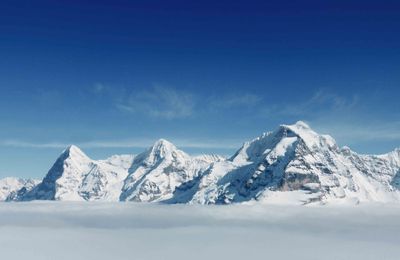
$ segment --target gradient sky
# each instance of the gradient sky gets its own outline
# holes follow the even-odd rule
[[[289,124],[301,120],[308,122],[315,130],[332,135],[340,145],[347,145],[360,153],[383,153],[400,146],[400,5],[393,1],[289,1],[285,4],[273,1],[179,1],[46,1],[2,0],[0,7],[0,176],[40,177],[45,174],[64,147],[74,142],[93,158],[103,158],[115,153],[138,153],[159,138],[166,138],[189,153],[217,153],[229,155],[245,141],[276,128],[280,124]]]

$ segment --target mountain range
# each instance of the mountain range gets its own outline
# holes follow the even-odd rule
[[[312,130],[306,123],[300,121],[292,125],[282,125],[272,132],[265,133],[251,141],[244,143],[232,157],[226,158],[216,155],[190,156],[166,140],[160,139],[150,148],[138,155],[115,155],[105,160],[93,160],[77,147],[72,145],[63,151],[52,167],[41,181],[10,178],[0,180],[0,200],[10,201],[54,200],[59,201],[125,201],[170,203],[209,204],[253,203],[281,204],[285,203],[304,204],[316,203],[320,204],[335,203],[387,202],[400,201],[400,149],[381,155],[359,155],[347,147],[339,147],[333,138],[327,135],[321,135]]]

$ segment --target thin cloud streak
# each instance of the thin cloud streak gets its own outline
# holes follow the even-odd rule
[[[332,125],[326,122],[309,121],[312,127],[320,133],[329,133],[334,139],[343,141],[345,146],[359,142],[370,141],[400,141],[400,121],[391,123],[377,124],[367,127],[360,125],[353,125],[349,123],[336,123]],[[72,144],[76,145],[84,149],[103,148],[135,148],[146,149],[152,146],[156,139],[148,138],[144,138],[136,140],[132,139],[122,140],[104,140],[72,143],[64,142],[48,142],[38,143],[19,140],[10,140],[0,141],[0,146],[5,147],[23,148],[52,149],[63,149]],[[216,149],[237,150],[246,140],[231,139],[223,140],[202,140],[178,139],[173,138],[168,139],[179,148],[208,149]]]
[[[305,117],[315,117],[330,114],[341,113],[355,109],[359,103],[359,99],[357,94],[350,98],[346,98],[329,91],[326,89],[319,89],[308,99],[304,101],[293,104],[284,104],[276,105],[262,109],[262,114],[266,115],[270,117],[282,116]]]
[[[39,143],[29,142],[17,140],[7,140],[0,142],[0,146],[6,147],[23,148],[33,148],[44,149],[48,148],[57,149],[63,149],[73,144],[79,147],[84,148],[141,148],[145,149],[150,147],[155,141],[155,139],[143,139],[141,140],[130,140],[108,141],[94,141],[77,143],[57,142]],[[234,149],[238,148],[241,144],[241,142],[228,140],[224,142],[220,140],[216,141],[200,141],[182,140],[174,139],[170,141],[178,147],[185,148],[193,148],[216,149]]]

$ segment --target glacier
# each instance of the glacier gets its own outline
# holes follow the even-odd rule
[[[304,122],[300,121],[292,125],[281,125],[274,131],[266,133],[242,145],[232,157],[226,158],[216,155],[192,156],[180,150],[169,141],[161,139],[143,153],[136,155],[116,155],[104,160],[92,160],[79,148],[73,145],[64,150],[42,181],[0,181],[0,200],[15,201],[51,200],[60,201],[117,201],[150,202],[172,204],[232,204],[236,203],[285,204],[327,204],[346,203],[357,204],[367,202],[400,202],[400,149],[381,155],[359,155],[348,147],[339,147],[331,136],[318,134]]]

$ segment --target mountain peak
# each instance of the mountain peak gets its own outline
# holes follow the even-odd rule
[[[82,158],[89,159],[89,158],[80,148],[75,145],[71,145],[67,147],[62,154],[64,158],[65,157]]]
[[[166,158],[171,159],[178,154],[182,156],[188,156],[183,152],[179,150],[178,150],[176,146],[170,142],[164,139],[159,139],[151,146],[147,152],[143,154],[143,155],[148,158],[146,159],[148,163],[153,163],[161,159],[162,159]],[[142,156],[138,156],[139,159]]]
[[[294,124],[290,125],[281,125],[280,128],[286,131],[290,131],[291,132],[300,138],[306,143],[312,146],[317,145],[319,144],[321,139],[323,139],[329,142],[330,143],[334,143],[334,140],[329,136],[327,136],[321,135],[315,132],[309,125],[302,121],[299,121]]]
[[[307,129],[311,129],[309,125],[303,121],[299,120],[301,121],[297,121],[294,125],[295,126],[298,128]]]
[[[159,139],[155,142],[153,146],[170,146],[172,145],[173,147],[173,144],[169,141],[165,139],[161,138],[162,139]]]
[[[67,147],[66,150],[69,151],[80,151],[80,148],[78,146],[74,145],[71,145]]]
[[[151,148],[152,151],[170,151],[177,150],[176,146],[170,142],[165,139],[160,139],[156,141]]]
[[[303,121],[298,121],[294,124],[290,125],[280,125],[281,128],[288,129],[295,133],[307,132],[311,132],[315,133],[308,124]]]

